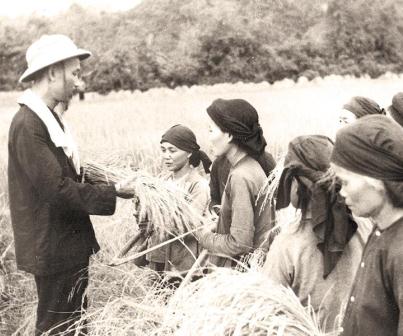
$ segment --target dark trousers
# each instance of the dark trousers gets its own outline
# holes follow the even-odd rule
[[[52,330],[49,335],[54,335],[61,332],[70,331],[67,335],[74,335],[74,331],[72,325],[80,319],[82,313],[87,307],[87,300],[85,291],[88,286],[88,263],[67,271],[47,276],[35,276],[35,280],[37,288],[38,300],[36,327],[35,335],[38,336],[47,331]],[[82,329],[82,335],[86,334],[85,329]]]

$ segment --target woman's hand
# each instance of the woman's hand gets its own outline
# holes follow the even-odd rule
[[[202,231],[215,232],[217,231],[217,222],[219,221],[211,220],[207,222],[204,226]]]

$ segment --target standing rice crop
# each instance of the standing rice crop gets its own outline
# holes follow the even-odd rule
[[[112,268],[102,263],[98,257],[92,262],[90,273],[91,281],[88,294],[90,299],[89,308],[83,315],[81,319],[59,336],[83,335],[79,333],[85,329],[89,336],[137,336],[153,335],[159,329],[167,298],[172,294],[172,289],[161,287],[161,280],[157,273],[149,269],[139,269],[133,264],[128,264],[118,268]]]

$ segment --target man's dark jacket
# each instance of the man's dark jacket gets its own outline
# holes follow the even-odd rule
[[[79,182],[79,178],[70,159],[65,154],[62,148],[55,146],[52,141],[45,125],[39,117],[23,104],[14,117],[10,126],[8,147],[9,151],[8,172],[10,207],[11,217],[14,234],[16,257],[18,268],[39,276],[50,275],[70,269],[78,265],[88,263],[89,256],[99,250],[89,215],[110,215],[114,213],[116,204],[116,191],[114,186],[96,186]]]

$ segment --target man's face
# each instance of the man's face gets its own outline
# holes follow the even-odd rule
[[[53,91],[54,99],[58,102],[63,102],[68,104],[71,99],[76,92],[78,88],[84,85],[84,83],[81,78],[81,71],[80,62],[78,58],[73,58],[60,63],[56,65],[54,69],[54,77],[52,91]]]
[[[346,204],[350,208],[354,215],[361,217],[374,217],[381,211],[388,201],[388,200],[383,182],[369,177],[357,174],[332,163],[331,165],[336,174],[341,179],[342,186],[340,193],[345,199]]]

